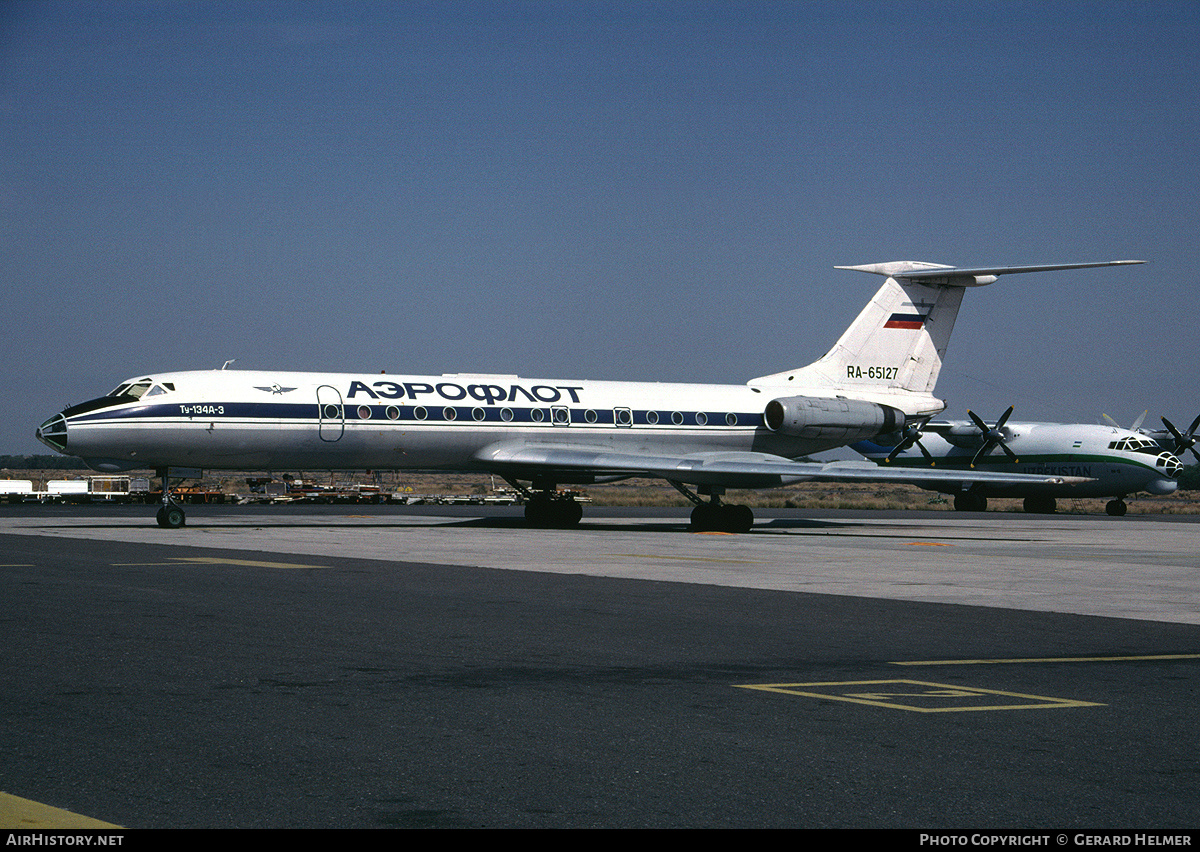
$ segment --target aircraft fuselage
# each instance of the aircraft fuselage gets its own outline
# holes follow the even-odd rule
[[[431,376],[227,371],[163,373],[128,381],[110,395],[68,408],[39,428],[39,437],[57,450],[79,456],[100,471],[181,466],[215,469],[412,469],[487,470],[480,452],[501,440],[643,453],[667,445],[676,453],[758,452],[793,458],[868,437],[903,420],[903,412],[882,403],[817,396],[807,400],[811,406],[834,409],[804,428],[773,431],[765,422],[766,405],[777,398],[794,399],[799,388],[531,379],[512,375],[462,374]]]
[[[1069,497],[1108,497],[1145,491],[1157,495],[1174,493],[1181,464],[1173,455],[1163,452],[1154,442],[1131,430],[1091,424],[1009,423],[1004,428],[1006,445],[1019,460],[1014,462],[997,448],[976,463],[974,469],[981,471],[1002,471],[1058,477],[1081,477],[1091,481],[1062,484],[999,485],[982,482],[972,489],[981,495],[997,497],[1024,497],[1034,495]],[[925,433],[920,440],[933,459],[935,468],[966,470],[984,441],[970,422],[962,421],[949,430]],[[929,468],[931,464],[915,445],[902,453],[886,466],[893,467]],[[891,448],[865,442],[854,449],[876,460],[884,459]]]

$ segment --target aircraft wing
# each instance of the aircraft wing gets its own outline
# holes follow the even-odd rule
[[[943,483],[965,486],[976,483],[1026,485],[1035,484],[1073,484],[1092,481],[1081,477],[1060,477],[987,471],[907,468],[883,468],[866,461],[800,462],[769,454],[746,452],[693,453],[675,456],[614,451],[607,448],[560,444],[528,444],[520,442],[500,442],[477,452],[475,458],[495,473],[521,479],[543,476],[563,482],[579,481],[578,476],[611,477],[646,476],[699,485],[717,485],[735,488],[768,488],[804,481],[870,481],[921,484]]]

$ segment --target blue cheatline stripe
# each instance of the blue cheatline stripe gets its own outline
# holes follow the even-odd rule
[[[617,409],[547,406],[532,408],[515,408],[499,406],[425,405],[342,405],[306,403],[233,402],[229,403],[179,404],[160,403],[121,408],[107,408],[71,418],[70,423],[155,420],[177,421],[198,420],[313,420],[417,424],[424,422],[473,424],[478,423],[501,424],[567,425],[553,420],[553,410],[567,411],[570,425],[587,426],[645,426],[671,428],[684,426],[712,428],[755,428],[763,425],[763,415],[758,412],[640,410],[619,409],[629,414],[629,421],[617,422]],[[322,418],[321,409],[329,405],[335,410]]]

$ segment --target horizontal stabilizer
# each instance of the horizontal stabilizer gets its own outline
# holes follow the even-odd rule
[[[1104,262],[1017,266],[960,268],[924,262],[905,261],[834,267],[839,269],[872,273],[921,283],[948,286],[976,286],[993,282],[1000,275],[1143,264],[1142,260],[1118,260]]]

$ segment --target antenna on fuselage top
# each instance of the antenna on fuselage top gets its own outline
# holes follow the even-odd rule
[[[220,369],[225,371],[230,364],[235,363],[237,359],[230,359],[226,360]]]

